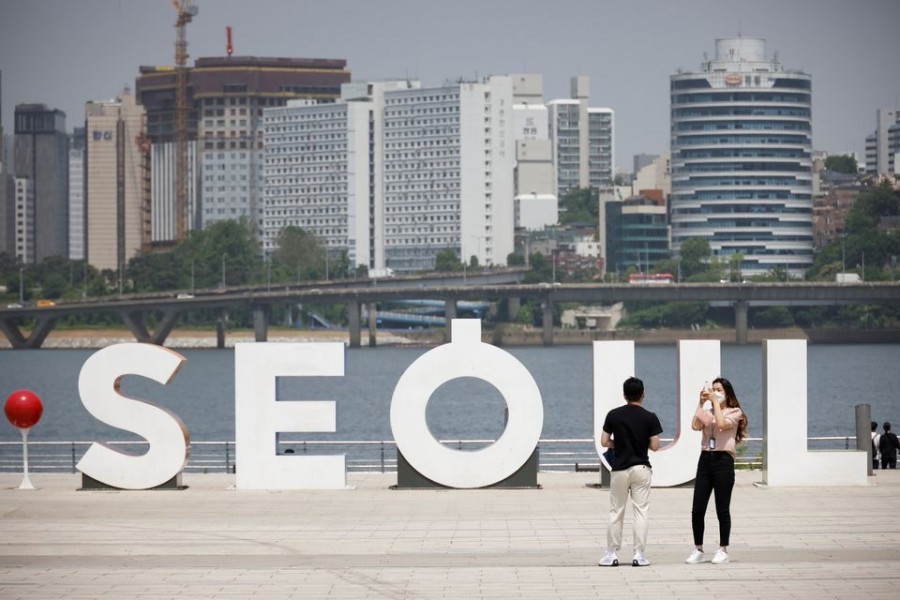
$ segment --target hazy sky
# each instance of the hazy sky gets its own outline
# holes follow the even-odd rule
[[[590,105],[615,109],[616,166],[630,171],[634,153],[662,153],[669,145],[669,76],[679,68],[697,70],[705,52],[713,56],[716,38],[743,36],[766,38],[768,55],[777,51],[783,66],[813,75],[813,148],[830,152],[857,151],[863,159],[864,137],[875,129],[875,109],[900,107],[900,0],[198,0],[199,14],[187,28],[190,58],[225,55],[227,24],[233,27],[235,56],[346,58],[354,80],[416,78],[429,87],[446,81],[520,72],[543,74],[545,101],[569,97],[569,78],[581,74],[590,76]],[[139,65],[173,65],[176,14],[170,0],[0,0],[0,70],[2,74],[2,118],[5,131],[11,132],[13,108],[17,103],[38,102],[66,111],[68,129],[83,122],[84,101],[112,98],[127,85],[133,88]]]

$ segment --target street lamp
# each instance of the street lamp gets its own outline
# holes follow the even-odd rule
[[[19,303],[24,305],[24,288],[23,284],[24,270],[24,266],[20,266],[19,273]]]
[[[226,283],[226,268],[225,264],[227,253],[223,252],[222,257],[222,267],[221,286],[224,290]]]

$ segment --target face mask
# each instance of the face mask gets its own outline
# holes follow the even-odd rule
[[[725,396],[724,393],[720,392],[714,392],[714,397],[716,398],[717,402],[721,404],[725,400]]]

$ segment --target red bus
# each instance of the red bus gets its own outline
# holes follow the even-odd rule
[[[646,285],[660,285],[671,284],[675,282],[675,278],[670,273],[661,273],[649,274],[638,273],[629,275],[629,284]]]

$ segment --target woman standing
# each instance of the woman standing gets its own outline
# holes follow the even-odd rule
[[[703,542],[705,523],[705,515],[711,494],[715,493],[715,506],[719,524],[720,546],[712,560],[713,564],[729,563],[728,547],[731,527],[730,502],[735,480],[736,445],[746,437],[748,420],[741,408],[731,383],[722,377],[714,380],[711,388],[705,387],[700,394],[699,405],[692,421],[692,430],[702,431],[702,447],[698,464],[692,503],[692,526],[695,548],[685,562],[692,564],[704,562]],[[712,407],[708,409],[703,406],[708,400]]]

